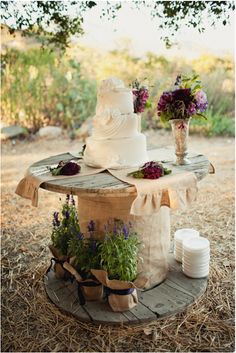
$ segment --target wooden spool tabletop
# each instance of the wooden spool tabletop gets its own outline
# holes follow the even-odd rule
[[[132,309],[121,313],[113,312],[106,301],[96,302],[88,302],[83,306],[80,305],[78,300],[76,283],[66,282],[56,278],[52,269],[44,278],[46,292],[51,301],[61,310],[74,316],[81,321],[91,322],[97,324],[138,324],[144,322],[149,322],[162,319],[183,311],[189,306],[193,304],[205,291],[207,287],[207,277],[200,279],[192,279],[184,275],[181,269],[181,264],[177,263],[171,253],[169,259],[169,264],[170,270],[166,280],[162,283],[154,288],[144,292],[138,291],[139,301],[138,305]]]
[[[132,186],[127,183],[117,179],[105,170],[104,172],[87,176],[74,176],[73,178],[67,177],[61,179],[49,181],[42,183],[40,187],[49,191],[66,194],[79,194],[88,193],[92,194],[96,193],[105,194],[117,193],[124,194],[135,194],[136,191],[135,186]],[[202,179],[211,171],[211,165],[208,159],[203,155],[191,155],[187,158],[192,162],[188,165],[176,167],[182,170],[190,171],[194,172],[198,180]],[[62,160],[69,160],[73,158],[71,154],[67,153],[57,155],[44,159],[33,164],[30,168],[31,170],[35,167],[53,166]],[[165,148],[161,148],[160,151],[173,150],[170,146]],[[170,164],[166,165],[171,168]],[[173,160],[174,158],[174,150],[173,152]]]

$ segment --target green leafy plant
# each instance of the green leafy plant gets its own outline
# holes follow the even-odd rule
[[[72,195],[67,195],[65,203],[62,205],[62,209],[60,213],[58,212],[54,212],[53,217],[53,227],[51,236],[52,244],[58,251],[61,255],[66,256],[68,255],[68,246],[70,239],[80,233],[80,227],[79,223],[76,209],[74,199]]]
[[[85,238],[81,232],[73,235],[69,241],[68,251],[71,257],[75,257],[74,264],[77,269],[83,277],[83,278],[87,278],[91,277],[90,269],[100,269],[101,256],[100,245],[102,243],[94,238],[95,227],[95,223],[91,220],[88,225],[88,230],[90,234],[90,238]]]
[[[129,226],[119,220],[115,220],[113,224],[107,224],[105,228],[105,237],[104,241],[100,244],[101,252],[101,263],[102,269],[106,270],[110,279],[116,279],[126,281],[133,281],[137,277],[138,255],[140,244],[141,244],[136,233],[132,229],[131,223]]]

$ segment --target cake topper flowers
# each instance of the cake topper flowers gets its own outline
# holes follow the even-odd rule
[[[139,113],[144,112],[145,108],[150,108],[151,106],[151,102],[148,100],[149,96],[149,92],[147,87],[143,85],[141,85],[139,81],[136,79],[132,82],[131,87],[132,85],[132,90],[134,101],[134,113]]]
[[[164,168],[162,164],[158,162],[154,161],[151,161],[146,163],[138,170],[130,173],[127,175],[135,178],[144,179],[157,179],[165,175],[167,175],[171,173],[172,172],[170,169]]]
[[[160,118],[161,122],[165,123],[167,121],[175,119],[182,119],[187,120],[191,118],[206,118],[202,113],[207,109],[208,105],[206,93],[202,89],[201,81],[199,79],[199,75],[185,76],[178,75],[176,79],[175,85],[175,89],[171,91],[167,91],[163,92],[158,102],[157,107],[157,113]]]

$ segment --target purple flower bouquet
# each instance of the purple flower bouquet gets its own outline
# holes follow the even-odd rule
[[[176,89],[169,91],[163,92],[158,102],[157,107],[157,113],[160,118],[161,122],[165,123],[170,120],[177,119],[182,119],[187,120],[191,118],[197,118],[202,117],[206,119],[202,113],[206,110],[208,106],[207,97],[206,93],[202,89],[201,83],[198,75],[194,75],[190,77],[178,75],[176,79],[175,85]]]

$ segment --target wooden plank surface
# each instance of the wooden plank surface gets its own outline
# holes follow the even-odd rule
[[[85,306],[80,306],[77,295],[77,287],[76,282],[72,283],[56,279],[52,269],[47,276],[45,274],[44,281],[45,289],[48,296],[55,305],[64,312],[74,315],[78,320],[92,322],[98,324],[136,324],[144,322],[149,322],[164,318],[175,314],[184,311],[188,306],[193,304],[205,291],[207,287],[207,278],[199,279],[192,279],[184,275],[181,269],[181,265],[175,261],[173,255],[169,256],[170,270],[166,280],[158,286],[143,292],[139,292],[139,302],[137,306],[130,310],[122,313],[113,312],[105,299],[99,302],[86,302]]]
[[[104,172],[100,173],[89,176],[75,176],[72,178],[65,177],[65,179],[61,179],[45,182],[41,184],[41,188],[54,192],[78,194],[79,193],[90,193],[92,194],[97,192],[106,194],[107,193],[135,193],[136,191],[135,187],[128,184],[119,180],[113,176],[108,172]],[[175,168],[186,171],[193,171],[197,177],[198,180],[200,180],[208,174],[210,166],[210,162],[205,156],[201,155],[195,155],[188,157],[191,162],[189,165],[175,167]],[[69,153],[66,153],[54,156],[53,156],[37,162],[30,166],[31,170],[34,168],[45,167],[49,167],[58,163],[59,161],[64,160],[77,159],[72,157]],[[167,162],[166,167],[171,168],[171,165]]]

